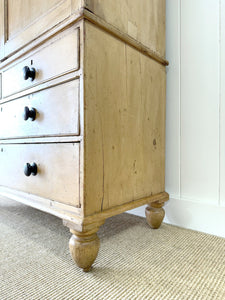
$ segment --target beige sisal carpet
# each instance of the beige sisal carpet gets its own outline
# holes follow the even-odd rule
[[[70,237],[69,230],[63,226],[61,220],[39,211],[12,201],[0,200],[0,300],[39,299],[49,300],[56,299],[107,299],[144,299],[176,299],[180,300],[187,299],[225,299],[225,239],[187,230],[164,224],[157,230],[151,230],[143,218],[125,214],[109,219],[101,229],[99,233],[102,242],[99,255],[90,273],[84,273],[73,264],[70,257],[67,244]]]

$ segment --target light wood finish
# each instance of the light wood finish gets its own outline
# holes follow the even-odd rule
[[[19,139],[12,138],[4,139],[0,140],[0,145],[3,144],[29,144],[36,143],[34,144],[53,143],[59,143],[80,142],[82,141],[82,137],[80,136],[49,136],[51,137],[44,136],[40,137],[36,136],[35,137],[25,138],[17,138]]]
[[[55,135],[61,136],[64,135],[79,135],[79,80],[75,80],[35,93],[0,105],[0,139],[13,138],[33,137]],[[33,121],[29,119],[26,122],[23,118],[23,112],[25,106],[36,109],[36,119]],[[3,126],[7,123],[9,124],[7,127]],[[63,104],[63,110],[61,109]]]
[[[114,206],[164,191],[164,168],[165,130],[165,98],[166,76],[164,67],[113,37],[87,22],[85,26],[85,80],[84,85],[85,95],[84,154],[85,171],[84,178],[85,185],[84,214],[88,215],[99,212]]]
[[[30,206],[37,209],[56,216],[57,217],[67,221],[73,222],[77,224],[78,230],[81,230],[82,226],[82,218],[83,220],[82,212],[80,208],[80,203],[79,206],[74,206],[66,204],[49,199],[45,197],[45,198],[29,193],[20,191],[2,186],[0,186],[0,193],[1,197],[3,197],[17,201]]]
[[[85,11],[83,12],[85,20],[87,20],[96,25],[103,30],[109,33],[122,41],[140,51],[144,54],[152,58],[165,66],[169,64],[167,60],[161,55],[150,48],[146,46],[129,35],[121,31],[116,27],[115,26],[108,23],[99,17],[87,10],[83,10]]]
[[[35,195],[11,189],[6,187],[0,186],[0,195],[31,206],[38,209],[52,214],[62,219],[63,219],[64,225],[73,229],[80,232],[85,228],[86,231],[90,231],[94,224],[99,224],[99,228],[106,219],[129,210],[140,206],[158,201],[162,203],[168,201],[169,197],[167,193],[160,193],[160,194],[133,201],[126,204],[120,205],[104,211],[100,214],[97,214],[86,217],[83,216],[82,210],[80,206],[79,207],[69,206],[65,204]]]
[[[122,1],[118,0],[109,0],[105,1],[101,0],[52,0],[48,1],[42,0],[38,1],[32,0],[0,0],[0,19],[2,22],[0,25],[0,30],[2,38],[0,45],[0,60],[7,56],[9,56],[21,47],[33,42],[37,36],[42,35],[47,32],[51,28],[65,20],[77,14],[77,12],[83,13],[90,11],[104,22],[118,29],[119,32],[123,33],[144,45],[158,55],[165,58],[165,0],[144,0],[140,3],[139,1],[133,0]]]
[[[36,1],[34,0],[1,0],[1,6],[5,6],[5,10],[1,11],[0,15],[4,22],[3,24],[4,28],[2,29],[3,33],[3,38],[2,42],[0,46],[3,47],[2,54],[0,58],[1,59],[10,55],[23,46],[27,44],[38,36],[42,34],[49,29],[59,23],[71,14],[71,0],[47,0],[49,1],[43,0]]]
[[[154,203],[150,203],[145,209],[146,219],[148,223],[152,229],[158,229],[160,226],[162,222],[165,215],[165,212],[163,208],[162,209],[163,203],[158,202],[152,202]]]
[[[96,233],[85,233],[85,234],[77,232],[73,230],[70,230],[72,234],[72,235],[69,242],[69,247],[71,255],[73,259],[78,266],[83,269],[84,272],[88,272],[90,269],[98,254],[99,249],[100,245],[100,241]]]
[[[165,0],[143,0],[139,1],[135,0],[123,0],[125,1],[117,0],[85,0],[85,7],[101,18],[108,23],[113,25],[123,32],[127,34],[163,57],[165,56]]]
[[[21,144],[5,145],[0,145],[0,163],[1,167],[0,178],[1,185],[18,190],[33,194],[70,205],[79,206],[79,143],[73,143],[65,144],[61,143],[59,144],[47,144],[39,145],[35,144],[25,145]],[[24,172],[24,163],[33,163],[34,161],[38,167],[38,172],[36,176],[25,177]]]
[[[79,31],[77,28],[71,27],[55,37],[53,37],[45,44],[37,48],[36,50],[19,60],[8,68],[4,70],[2,75],[3,87],[3,97],[7,96],[41,83],[65,73],[71,72],[79,68]],[[28,80],[24,80],[22,72],[24,66],[32,67],[36,69],[36,75],[33,81]]]
[[[19,0],[17,9],[13,9],[16,0],[9,0],[5,2],[7,10],[0,12],[5,21],[0,24],[2,60],[0,67],[3,84],[3,92],[0,101],[0,150],[0,194],[53,214],[63,219],[64,225],[70,228],[72,235],[70,242],[71,255],[78,266],[88,271],[96,258],[99,248],[98,230],[107,218],[125,211],[148,203],[147,218],[153,227],[157,227],[163,218],[162,207],[168,196],[164,189],[165,139],[165,113],[166,77],[165,66],[169,63],[164,59],[165,47],[165,30],[164,26],[165,10],[165,0],[143,0],[142,6],[137,0],[118,1],[84,0],[59,1],[52,0],[42,6],[42,0],[27,8],[23,14],[20,10],[24,2]],[[21,114],[25,105],[36,108],[38,113],[35,121],[23,121]],[[26,65],[37,69],[37,78],[32,82],[23,80],[21,70]],[[24,177],[23,166],[25,162],[36,162],[38,166],[38,176]],[[38,26],[38,21],[43,21],[43,25]],[[55,15],[55,23],[51,21]],[[26,5],[32,5],[33,0]]]
[[[51,79],[34,86],[32,86],[27,89],[21,91],[9,96],[3,97],[5,98],[0,97],[0,104],[3,103],[27,96],[28,96],[37,92],[47,89],[51,87],[55,87],[56,86],[70,81],[73,80],[79,79],[82,74],[80,68],[79,70],[67,73],[62,76],[59,76],[55,78],[51,78]],[[1,72],[0,75],[2,75]]]
[[[5,1],[6,3],[8,12],[7,33],[7,37],[10,41],[17,33],[25,30],[23,29],[29,27],[33,23],[38,22],[42,19],[44,15],[61,2],[61,0],[49,0],[51,1],[39,0],[38,2],[34,0],[9,0]],[[18,11],[20,12],[18,15]],[[22,14],[22,18],[20,17]]]
[[[14,61],[23,54],[28,52],[35,47],[48,39],[53,35],[58,33],[64,28],[74,23],[75,24],[81,20],[87,20],[96,25],[103,30],[123,41],[127,44],[133,47],[144,54],[152,58],[162,64],[166,66],[170,63],[161,55],[132,37],[126,33],[122,32],[116,27],[113,25],[108,23],[101,18],[95,15],[86,9],[82,9],[77,11],[68,18],[62,23],[58,24],[49,31],[44,32],[41,36],[31,42],[23,47],[23,48],[18,50],[13,56],[9,56],[6,60],[2,60],[2,66],[7,65],[12,61]]]
[[[69,242],[69,247],[71,255],[74,261],[79,267],[83,269],[84,272],[88,272],[91,268],[92,265],[97,257],[100,246],[100,241],[97,232],[100,226],[104,224],[105,219],[98,218],[95,220],[91,220],[87,221],[87,219],[78,226],[78,224],[74,224],[73,222],[64,220],[64,225],[70,228],[72,235]]]

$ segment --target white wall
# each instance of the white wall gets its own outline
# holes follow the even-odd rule
[[[166,132],[166,190],[170,195],[170,200],[166,205],[166,215],[165,222],[192,229],[214,234],[225,237],[225,0],[167,0],[167,17],[166,26],[167,58],[170,64],[167,70],[167,109]],[[144,208],[138,208],[133,213],[144,216]]]

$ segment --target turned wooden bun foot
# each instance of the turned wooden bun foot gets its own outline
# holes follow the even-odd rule
[[[162,222],[165,215],[165,212],[163,208],[162,209],[163,203],[150,203],[145,209],[145,211],[146,219],[151,228],[155,229],[159,228]]]
[[[73,230],[71,230],[72,236],[69,242],[69,246],[71,255],[77,266],[83,269],[83,271],[88,272],[91,268],[92,265],[97,257],[100,245],[100,241],[97,235],[97,233],[90,233],[92,234],[84,233],[80,233]]]

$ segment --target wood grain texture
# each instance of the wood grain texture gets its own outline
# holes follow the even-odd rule
[[[5,97],[0,100],[0,104],[1,104],[27,96],[28,96],[31,94],[45,90],[56,86],[61,84],[69,82],[69,81],[79,79],[82,73],[82,72],[79,68],[79,70],[71,72],[67,73],[69,74],[64,74],[63,76],[59,76],[57,77],[43,82],[38,85],[36,85],[32,86],[27,89],[21,91],[15,94],[8,96]],[[0,73],[1,76],[3,74],[1,73]]]
[[[70,228],[72,235],[69,242],[69,247],[71,255],[74,261],[78,267],[82,268],[84,272],[88,272],[91,268],[92,265],[97,257],[100,245],[100,241],[97,232],[100,226],[104,224],[105,220],[99,218],[96,222],[92,221],[90,224],[83,219],[79,227],[78,225],[64,219],[63,221],[64,225]]]
[[[42,34],[55,25],[63,20],[71,14],[71,0],[63,0],[65,1],[53,0],[48,1],[42,0],[38,1],[32,0],[5,0],[6,4],[8,8],[4,26],[7,31],[7,37],[4,43],[4,56],[7,56],[13,53],[36,38],[37,36]],[[4,58],[1,55],[0,59]],[[4,0],[0,0],[3,2]]]
[[[70,243],[71,254],[77,265],[88,272],[98,253],[99,243],[97,231],[107,218],[143,204],[148,204],[155,209],[154,202],[161,207],[168,198],[168,194],[164,191],[165,111],[165,50],[165,0],[142,0],[142,5],[135,0],[116,1],[88,0],[53,0],[47,1],[5,0],[8,9],[4,13],[5,22],[0,30],[8,33],[3,44],[4,59],[0,67],[3,83],[3,95],[0,106],[0,194],[50,213],[62,218],[73,234]],[[24,106],[33,107],[37,110],[37,120],[24,122],[21,115]],[[25,65],[36,68],[36,76],[33,82],[24,80],[21,71]],[[24,163],[37,163],[38,175],[26,177],[24,173]]]
[[[165,0],[143,0],[139,1],[135,0],[106,0],[85,0],[85,7],[95,14],[103,19],[108,23],[113,25],[119,29],[122,32],[126,33],[143,44],[156,52],[161,56],[165,57]]]
[[[84,214],[87,215],[99,212],[114,206],[159,193],[164,191],[165,109],[165,68],[134,49],[102,31],[88,22],[85,22],[85,59],[84,72],[85,76],[84,89],[85,93],[84,114],[84,191]]]
[[[44,144],[40,145],[36,144],[22,145],[24,144],[1,145],[0,150],[0,166],[1,164],[0,180],[1,186],[5,186],[13,189],[30,193],[41,197],[45,197],[49,199],[74,206],[80,206],[79,197],[79,143],[70,143],[66,144],[60,143],[58,144]],[[35,176],[26,177],[24,174],[24,164],[28,162],[29,163],[35,162],[38,167],[38,174]]]
[[[3,70],[3,96],[5,97],[38,84],[67,72],[77,70],[79,67],[79,29],[73,27],[63,31],[62,33],[51,39],[45,44],[38,48],[34,51],[20,60],[18,60],[16,64],[12,65],[7,69]],[[36,69],[36,75],[34,81],[24,80],[23,77],[22,70],[24,66],[32,67]],[[46,62],[46,56],[48,59]]]
[[[150,196],[139,199],[137,199],[134,201],[127,202],[127,203],[112,207],[108,209],[98,213],[88,216],[84,216],[83,224],[87,229],[90,223],[91,227],[93,223],[97,224],[96,223],[116,215],[132,209],[146,204],[155,203],[153,202],[161,203],[163,206],[164,202],[165,202],[169,200],[169,196],[167,192],[164,192],[156,194]]]
[[[14,189],[1,186],[0,187],[0,193],[1,197],[7,198],[24,204],[45,212],[54,215],[59,218],[72,222],[77,222],[75,223],[80,224],[82,223],[81,210],[80,205],[79,207],[73,206],[59,202],[46,198],[35,195],[28,192],[24,192],[20,191]]]
[[[154,203],[149,203],[147,207],[145,209],[145,213],[147,222],[153,230],[154,229],[158,229],[160,226],[162,222],[165,215],[165,211],[162,207],[164,203],[156,202],[152,202]]]
[[[40,25],[40,19],[42,19],[44,15],[48,14],[50,9],[52,9],[62,1],[60,0],[47,0],[49,1],[41,0],[7,0],[8,10],[8,38],[9,40],[19,32],[24,31],[24,29],[39,21]]]
[[[76,11],[78,11],[85,8],[85,0],[71,0],[71,13],[73,14],[78,12]]]
[[[126,33],[125,33],[113,25],[108,23],[101,18],[92,13],[88,10],[84,9],[83,13],[83,17],[87,20],[95,25],[101,29],[102,29],[108,33],[119,39],[142,53],[147,56],[148,56],[161,64],[166,66],[169,64],[167,60],[160,54],[155,51],[154,48],[151,48],[146,46],[142,43]]]
[[[90,271],[92,265],[97,257],[100,245],[100,241],[97,234],[96,233],[92,234],[85,234],[77,232],[73,230],[71,230],[72,235],[69,242],[69,247],[71,255],[74,261],[77,265],[78,267],[82,268],[84,272],[86,272]]]
[[[15,60],[16,57],[20,57],[20,53],[24,53],[35,47],[37,45],[41,43],[47,38],[59,31],[63,28],[73,23],[78,22],[83,19],[88,20],[102,29],[120,39],[126,43],[140,51],[146,55],[154,59],[160,63],[164,65],[168,65],[168,61],[159,53],[149,46],[147,46],[130,35],[122,31],[114,25],[108,23],[100,17],[94,14],[84,7],[78,10],[74,6],[75,11],[72,12],[72,15],[67,18],[62,22],[59,23],[55,26],[41,35],[39,36],[24,47],[15,52],[13,56],[9,56],[6,61],[4,61],[3,65],[8,64],[11,60]],[[4,43],[2,49],[4,54],[5,47]],[[75,6],[79,4],[77,4],[73,1]]]
[[[114,0],[105,1],[101,0],[68,0],[64,1],[54,0],[46,1],[10,0],[6,0],[7,10],[8,11],[5,15],[5,22],[2,26],[7,35],[6,40],[2,42],[3,49],[0,59],[7,55],[8,56],[17,51],[22,47],[34,41],[36,37],[44,34],[54,26],[66,20],[75,14],[82,14],[82,10],[91,11],[98,17],[110,25],[115,27],[122,33],[138,41],[145,46],[161,57],[165,58],[165,0],[142,0],[141,6],[137,0],[128,0],[124,1]],[[147,10],[149,13],[145,14]],[[1,0],[3,5],[3,0]]]
[[[36,93],[34,93],[29,95],[0,105],[0,139],[13,138],[37,137],[42,136],[56,135],[60,136],[65,135],[79,135],[79,80],[74,80]],[[31,108],[32,107],[36,109],[36,119],[33,121],[30,120],[24,121],[23,116],[24,106]],[[4,125],[8,123],[8,127]]]

